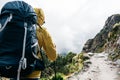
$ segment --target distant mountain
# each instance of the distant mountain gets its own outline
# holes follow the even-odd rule
[[[93,53],[106,51],[107,50],[112,51],[115,53],[113,54],[118,54],[119,58],[120,56],[120,47],[119,49],[120,45],[118,45],[118,44],[120,37],[120,14],[115,14],[109,17],[108,18],[105,23],[105,24],[99,33],[92,39],[87,40],[87,41],[84,45],[83,50],[82,48],[82,52],[86,52],[84,53],[89,52],[93,52]]]

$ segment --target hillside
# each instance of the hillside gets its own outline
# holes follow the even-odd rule
[[[90,56],[90,59],[86,61],[84,60],[83,64],[83,68],[80,72],[76,73],[69,77],[68,76],[68,80],[119,80],[120,78],[120,14],[115,14],[109,17],[108,18],[105,22],[105,24],[101,30],[94,38],[87,40],[82,50],[83,55],[87,54],[88,55]],[[89,60],[89,64],[88,62]]]
[[[120,14],[115,14],[109,17],[108,18],[105,22],[105,25],[104,25],[102,30],[97,34],[96,35],[93,39],[89,39],[85,44],[82,50],[82,52],[86,52],[84,53],[90,52],[97,53],[101,52],[106,51],[109,53],[110,57],[112,60],[116,59],[120,59]]]

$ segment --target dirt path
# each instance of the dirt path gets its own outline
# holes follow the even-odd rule
[[[97,54],[91,57],[90,61],[92,62],[92,63],[88,69],[87,71],[83,71],[70,77],[68,80],[120,80],[120,76],[119,78],[120,75],[118,75],[118,71],[119,71],[117,66],[112,64],[112,62],[107,60],[107,55],[103,53],[99,54]]]

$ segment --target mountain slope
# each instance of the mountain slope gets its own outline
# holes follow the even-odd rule
[[[120,40],[119,42],[120,38],[120,14],[115,14],[109,17],[108,18],[105,23],[104,27],[103,28],[93,39],[89,39],[85,44],[82,50],[82,52],[88,53],[86,52],[91,52],[95,53],[95,52],[99,53],[97,52],[110,51],[108,52],[109,54],[111,50],[113,52],[109,55],[115,55],[115,58],[116,56],[118,60],[120,57]]]

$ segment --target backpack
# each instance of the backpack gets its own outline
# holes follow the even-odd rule
[[[39,67],[41,66],[40,63],[41,61],[34,56],[37,55],[39,48],[37,39],[36,34],[36,28],[37,20],[36,13],[35,13],[33,8],[28,4],[23,1],[11,1],[6,3],[1,10],[0,19],[0,76],[11,78],[13,78],[17,77],[17,80],[22,76],[22,77],[27,75],[31,73],[31,72],[35,70],[35,67],[38,62],[39,64],[39,65],[36,66]],[[41,70],[44,69],[44,63],[42,62],[42,68],[40,68]]]

